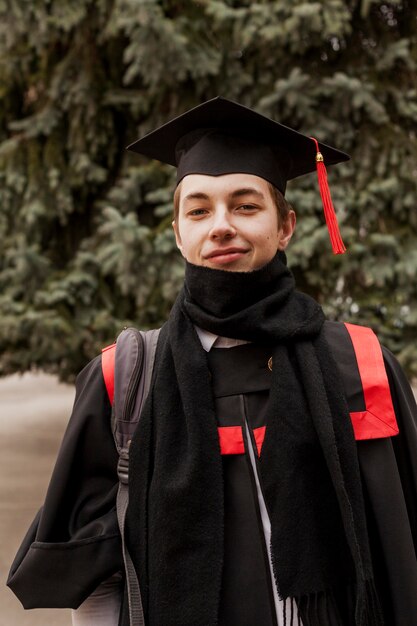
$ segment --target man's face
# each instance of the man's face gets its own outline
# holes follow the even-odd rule
[[[250,271],[260,268],[272,260],[278,250],[285,250],[295,228],[295,214],[291,210],[285,224],[279,224],[277,209],[269,191],[267,181],[255,175],[237,173],[218,176],[212,176],[196,174],[187,175],[182,181],[178,218],[173,223],[177,245],[186,260],[193,264],[231,271]]]

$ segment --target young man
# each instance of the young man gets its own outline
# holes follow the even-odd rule
[[[349,157],[228,100],[218,98],[200,105],[133,144],[130,149],[177,166],[174,231],[186,263],[185,284],[159,337],[152,387],[130,447],[130,476],[126,539],[140,582],[147,626],[276,626],[302,624],[306,626],[412,626],[417,623],[417,536],[417,412],[411,389],[394,358],[367,329],[326,321],[319,304],[296,290],[284,253],[295,228],[295,215],[284,199],[286,180],[314,170],[317,156],[335,164]],[[8,582],[25,606],[82,606],[74,614],[75,624],[116,624],[121,596],[112,592],[105,619],[97,615],[97,598],[103,598],[106,581],[123,569],[114,508],[117,458],[110,429],[110,409],[99,356],[78,375],[75,406],[44,506],[15,559]],[[332,215],[326,213],[335,250],[343,250]],[[128,625],[126,602],[121,602],[120,625]],[[329,212],[329,199],[322,170],[322,192]]]

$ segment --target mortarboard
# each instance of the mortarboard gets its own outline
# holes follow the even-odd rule
[[[127,149],[177,167],[177,185],[187,174],[203,174],[216,176],[231,173],[245,173],[257,175],[271,183],[284,195],[288,180],[317,170],[321,195],[333,250],[337,254],[346,251],[340,235],[327,181],[327,176],[324,161],[329,165],[349,160],[349,155],[277,122],[242,105],[222,97],[216,97],[189,110],[129,145]]]

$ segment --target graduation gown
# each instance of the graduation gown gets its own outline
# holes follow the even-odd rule
[[[123,568],[115,510],[117,456],[111,432],[111,409],[101,371],[101,358],[97,357],[78,375],[76,400],[43,507],[34,521],[17,554],[7,582],[26,608],[41,607],[78,607],[102,581]],[[259,496],[259,488],[253,468],[262,458],[261,444],[269,386],[268,349],[262,346],[249,345],[228,349],[213,349],[209,357],[219,427],[244,426],[240,451],[222,455],[225,487],[225,555],[219,621],[220,626],[261,624],[265,626],[276,626],[277,612]],[[411,389],[400,367],[389,351],[382,349],[400,435],[357,442],[366,508],[368,528],[377,585],[380,592],[386,623],[398,626],[417,624],[417,410]],[[365,411],[365,401],[357,363],[350,338],[343,323],[325,322],[325,332],[341,374],[350,412]]]

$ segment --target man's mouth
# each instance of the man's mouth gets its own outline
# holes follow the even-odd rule
[[[206,259],[215,264],[227,264],[239,259],[245,255],[249,251],[246,249],[235,247],[230,247],[228,248],[222,248],[214,250],[204,257]]]

